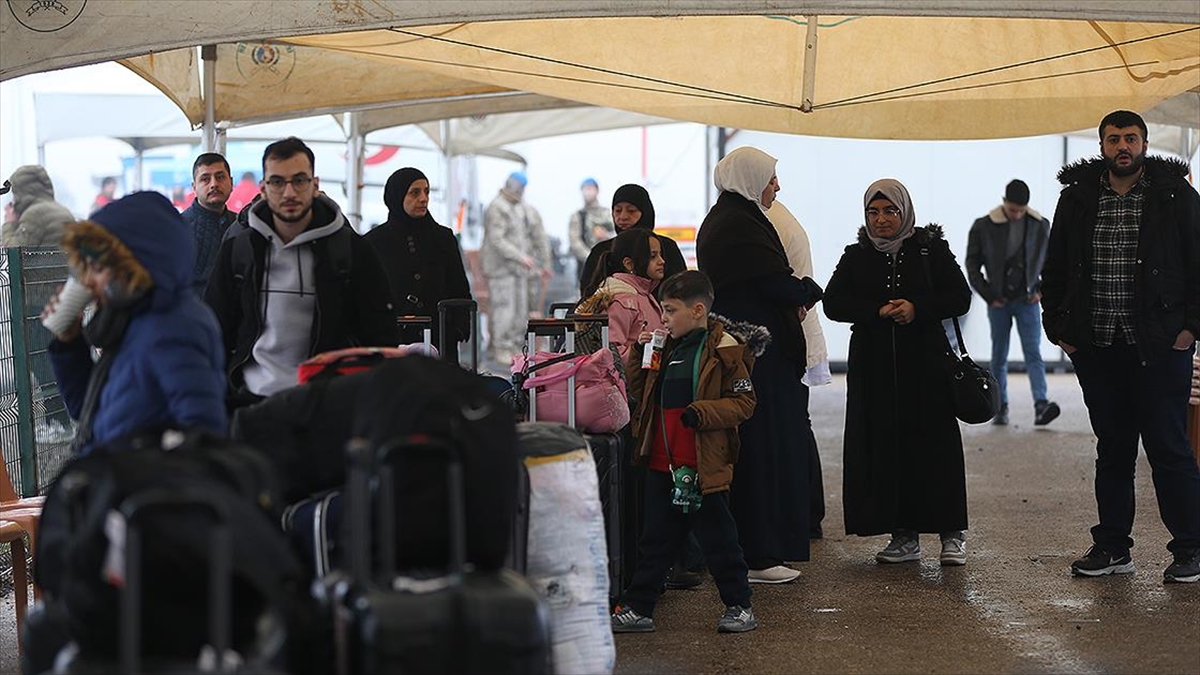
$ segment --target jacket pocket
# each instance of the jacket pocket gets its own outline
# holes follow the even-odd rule
[[[1071,311],[1069,308],[1060,307],[1052,310],[1045,310],[1043,313],[1043,326],[1045,334],[1050,338],[1052,342],[1056,342],[1064,337],[1068,330],[1069,326]]]

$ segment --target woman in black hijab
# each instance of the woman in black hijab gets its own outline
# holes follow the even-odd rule
[[[653,231],[655,223],[655,211],[649,195],[644,187],[634,184],[624,184],[614,192],[612,200],[613,219],[617,234],[634,227]],[[604,277],[597,280],[592,280],[602,255],[611,248],[614,242],[610,239],[596,243],[584,264],[580,280],[581,298],[586,299],[592,295]],[[686,263],[676,243],[668,237],[656,234],[661,243],[665,267],[664,279],[687,269]]]
[[[438,224],[428,210],[430,188],[428,178],[418,169],[407,167],[398,170],[389,177],[384,190],[384,201],[389,211],[387,222],[366,233],[365,237],[374,247],[387,273],[397,316],[414,315],[432,317],[432,338],[435,346],[440,340],[437,312],[437,304],[444,299],[471,299],[471,294],[458,241],[450,229]],[[462,313],[454,313],[446,319],[449,332],[447,350],[453,354],[457,351],[454,343],[470,339],[470,318]],[[423,338],[420,329],[404,328],[401,340],[406,343],[420,342]]]

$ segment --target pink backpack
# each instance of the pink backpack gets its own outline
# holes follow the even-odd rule
[[[575,375],[576,418],[574,427],[589,433],[614,433],[629,423],[630,416],[624,379],[620,376],[612,349],[601,349],[593,353],[574,356],[538,351],[528,360],[525,355],[514,356],[511,369],[514,376],[525,375],[522,388],[528,391],[536,388],[536,421],[568,423],[568,377]]]

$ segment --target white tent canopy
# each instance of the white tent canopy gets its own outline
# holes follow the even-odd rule
[[[60,140],[93,137],[119,138],[139,150],[170,145],[198,143],[201,138],[173,103],[164,97],[144,94],[82,94],[41,92],[33,95],[38,146]],[[649,126],[672,121],[613,109],[580,106],[574,103],[541,97],[545,104],[563,106],[557,109],[474,116],[439,122],[426,122],[416,125],[445,156],[476,154],[498,156],[523,162],[521,157],[510,152],[500,152],[506,145],[532,139],[634,126]],[[345,143],[350,140],[338,116],[322,115],[313,117],[242,126],[231,126],[227,132],[227,139],[247,141],[273,141],[288,135],[295,135],[309,142]],[[388,108],[363,112],[358,131],[371,142],[386,145],[412,145],[412,135],[398,131],[408,123],[380,126],[407,117],[408,107]],[[79,115],[79,110],[88,110],[88,115]]]
[[[992,138],[1064,132],[1088,126],[1109,110],[1121,107],[1142,110],[1200,86],[1200,5],[1193,0],[1125,4],[1099,0],[960,0],[893,2],[886,0],[600,0],[590,3],[562,0],[520,3],[477,0],[343,2],[292,0],[227,2],[63,2],[67,16],[0,14],[0,77],[119,57],[176,101],[195,125],[204,117],[196,44],[216,44],[215,118],[231,123],[405,103],[436,113],[437,102],[499,101],[506,92],[529,92],[668,118],[771,131],[866,138]]]

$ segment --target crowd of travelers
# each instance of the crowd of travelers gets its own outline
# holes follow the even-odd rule
[[[1200,473],[1188,447],[1185,418],[1192,356],[1200,329],[1200,201],[1181,162],[1146,155],[1146,125],[1136,113],[1117,110],[1099,123],[1100,156],[1065,167],[1053,225],[1028,207],[1028,186],[1011,182],[1000,208],[973,225],[965,274],[937,224],[922,225],[909,190],[898,180],[880,177],[863,191],[863,220],[825,284],[814,281],[807,233],[780,201],[776,159],[753,147],[737,148],[714,167],[718,197],[698,230],[696,271],[687,269],[676,242],[654,231],[654,206],[645,187],[628,183],[613,192],[610,215],[596,205],[596,181],[584,180],[585,207],[571,218],[571,251],[581,262],[579,312],[607,314],[610,342],[623,361],[632,423],[625,432],[643,472],[637,568],[610,616],[615,633],[653,631],[656,602],[670,583],[707,568],[725,606],[716,630],[737,633],[757,628],[750,584],[791,582],[823,531],[824,501],[819,455],[808,413],[809,388],[832,381],[818,315],[851,325],[843,451],[844,531],[861,537],[889,536],[875,558],[884,565],[921,559],[921,534],[938,536],[942,566],[967,564],[968,512],[962,439],[945,365],[950,346],[942,321],[966,314],[975,288],[988,302],[995,344],[991,367],[1003,384],[1011,319],[1016,317],[1029,367],[1042,363],[1031,351],[1038,307],[1047,337],[1071,358],[1098,438],[1095,485],[1099,519],[1090,549],[1070,566],[1077,577],[1132,573],[1133,473],[1140,439],[1150,461],[1162,519],[1172,535],[1166,583],[1200,580]],[[76,451],[88,456],[140,432],[174,426],[227,435],[232,414],[298,385],[297,366],[316,354],[355,346],[392,346],[420,341],[423,335],[399,327],[397,317],[432,314],[440,301],[472,297],[458,241],[429,214],[430,180],[416,168],[399,169],[386,184],[387,222],[360,237],[321,186],[311,149],[294,136],[266,147],[258,198],[237,214],[225,206],[233,187],[229,164],[217,153],[200,154],[193,168],[195,202],[181,214],[163,196],[143,191],[110,201],[85,220],[63,223],[60,237],[74,276],[91,295],[95,308],[57,333],[49,351],[63,396],[77,425]],[[487,210],[482,257],[489,288],[490,354],[502,363],[518,354],[548,256],[539,214],[522,199],[527,177],[514,172]],[[15,237],[36,214],[47,213],[45,175],[25,167],[14,178],[14,190],[27,190],[21,224],[4,232]],[[1043,369],[1032,381],[1038,425],[1059,415],[1046,393]],[[481,337],[465,317],[433,339],[451,345]],[[658,369],[642,368],[648,349],[662,349]],[[1009,421],[1004,388],[996,424]],[[45,307],[47,317],[60,308],[57,296]]]

